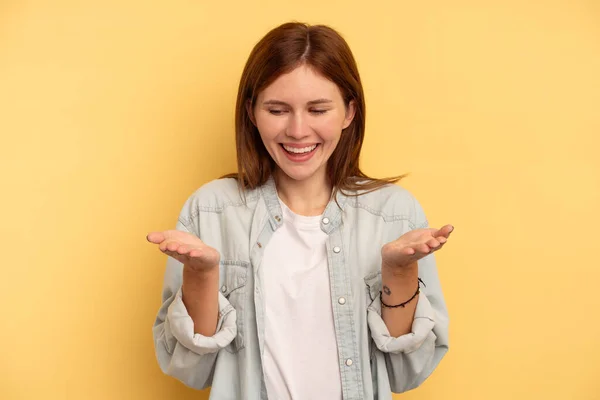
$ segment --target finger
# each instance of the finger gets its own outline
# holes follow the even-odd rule
[[[437,238],[437,240],[439,243],[439,245],[434,247],[430,246],[432,250],[432,252],[436,252],[442,249],[447,241],[448,240],[444,237],[439,237],[441,238]]]
[[[179,254],[184,254],[188,253],[191,247],[192,246],[186,245],[180,245],[176,251]]]
[[[147,241],[152,242],[150,243],[158,244],[164,241],[165,239],[165,235],[162,233],[164,232],[150,232],[146,237]]]
[[[448,238],[450,234],[454,231],[454,226],[450,224],[449,224],[445,226],[441,229],[446,229],[447,231],[446,238]]]
[[[444,247],[444,244],[441,244],[432,251],[435,251],[436,252],[440,250]]]
[[[165,250],[164,253],[169,256],[178,261],[184,263],[182,262],[186,261],[187,256],[185,255],[180,254],[175,251],[173,251]]]
[[[440,246],[440,242],[435,238],[431,238],[433,239],[429,239],[426,243],[431,249],[434,249]]]
[[[416,250],[410,247],[405,247],[407,248],[402,249],[402,252],[407,255],[414,255]]]
[[[172,241],[166,240],[159,244],[159,248],[162,252],[163,251],[167,250],[172,251],[176,250],[179,246],[179,243],[175,241],[171,240]]]
[[[436,232],[432,235],[432,236],[436,238],[439,237],[443,237],[448,238],[451,233],[453,232],[454,228],[452,225],[448,224],[441,228]]]
[[[176,252],[178,248],[183,244],[177,241],[168,241],[166,247],[169,250],[173,252]]]
[[[202,255],[202,251],[201,250],[197,248],[192,248],[188,255],[188,256],[192,258],[197,258],[201,256]]]
[[[432,235],[434,238],[445,237],[447,238],[449,234],[450,228],[449,230],[449,225],[445,225],[432,234]]]

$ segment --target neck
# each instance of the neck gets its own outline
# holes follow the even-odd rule
[[[277,170],[274,176],[278,194],[287,207],[297,214],[307,216],[312,216],[321,215],[324,211],[331,197],[332,187],[324,173],[320,176],[316,175],[306,180],[300,181],[292,179],[280,170]]]

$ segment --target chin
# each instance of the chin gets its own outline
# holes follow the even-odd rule
[[[291,170],[286,168],[282,168],[280,167],[281,172],[291,179],[292,179],[296,181],[304,181],[309,179],[315,175],[316,171],[305,171]]]

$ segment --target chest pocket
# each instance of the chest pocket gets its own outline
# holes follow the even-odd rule
[[[371,273],[364,277],[365,286],[366,294],[366,308],[370,307],[380,294],[382,284],[381,277],[381,271],[376,271]],[[370,327],[369,329],[369,341],[368,345],[372,372],[376,377],[376,368],[377,368],[375,356],[375,348],[372,338],[371,340]],[[374,390],[376,390],[377,386],[375,383]],[[377,398],[376,396],[373,398]]]
[[[247,275],[249,267],[249,262],[229,260],[222,260],[220,263],[220,292],[230,303],[236,309],[236,314],[237,334],[231,344],[224,349],[231,353],[236,353],[245,347],[245,332],[244,328],[245,322],[245,310],[248,305],[248,296],[246,292]]]
[[[366,276],[364,280],[366,286],[367,296],[366,298],[367,302],[366,306],[369,307],[373,302],[379,296],[381,289],[382,282],[381,281],[381,271],[375,271]]]

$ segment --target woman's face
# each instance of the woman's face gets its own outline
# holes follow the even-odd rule
[[[319,74],[309,67],[303,65],[286,74],[282,75],[260,93],[253,110],[254,121],[267,150],[281,171],[294,180],[303,181],[312,178],[325,178],[327,161],[337,146],[343,129],[349,126],[354,116],[355,107],[353,102],[346,108],[340,91],[336,84]]]

